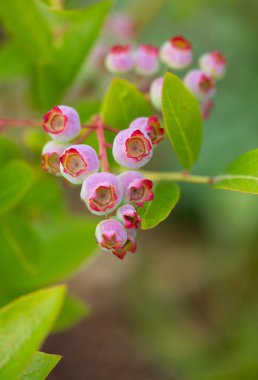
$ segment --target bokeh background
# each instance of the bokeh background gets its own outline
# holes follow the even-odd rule
[[[182,196],[180,202],[169,218],[157,228],[140,234],[138,254],[129,256],[122,262],[106,254],[99,252],[68,281],[71,292],[86,301],[91,311],[85,319],[72,329],[49,337],[44,347],[45,352],[60,353],[64,358],[49,378],[53,380],[107,380],[111,379],[136,380],[256,380],[258,376],[258,201],[256,197],[212,189],[201,185],[182,185]],[[205,125],[205,136],[201,155],[194,169],[195,173],[211,175],[221,173],[234,158],[248,150],[257,148],[258,138],[258,114],[257,99],[258,77],[257,24],[258,0],[120,0],[115,3],[113,12],[123,12],[129,15],[135,24],[135,43],[142,42],[159,45],[171,36],[181,33],[193,43],[196,65],[200,54],[215,49],[221,50],[228,60],[227,76],[219,84],[213,113]],[[0,83],[1,112],[4,116],[37,117],[39,113],[29,98],[29,79],[25,69],[22,79],[2,75]],[[94,111],[95,101],[107,86],[111,78],[107,75],[102,76],[86,62],[80,81],[67,97],[67,102],[79,104],[82,99],[91,98]],[[161,146],[151,167],[156,170],[177,170],[179,166],[168,142],[165,148]],[[85,211],[79,201],[77,192],[68,188],[64,192],[71,212],[84,215]],[[67,0],[63,2],[66,8],[80,8],[95,1]],[[21,137],[31,144],[36,153],[39,142],[34,134]],[[109,43],[126,42],[111,33]]]

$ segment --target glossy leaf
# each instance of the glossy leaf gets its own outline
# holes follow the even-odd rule
[[[153,228],[166,219],[176,205],[179,199],[180,195],[180,190],[178,186],[174,183],[169,181],[160,181],[154,183],[154,200],[151,202],[146,202],[144,206],[138,210],[140,217],[141,215],[142,220],[141,229],[145,230]]]
[[[9,304],[0,310],[0,380],[15,379],[22,373],[33,357],[34,351],[38,349],[51,329],[56,319],[62,305],[65,289],[63,286],[58,286],[38,291],[22,297]]]
[[[237,158],[229,167],[225,174],[218,176],[214,178],[215,183],[213,187],[220,189],[230,190],[234,191],[254,194],[258,194],[258,149],[256,149],[243,154]]]
[[[23,373],[19,378],[19,380],[45,380],[49,374],[59,362],[61,360],[61,356],[58,355],[48,354],[41,352],[36,352],[33,357],[32,360]]]
[[[53,330],[55,332],[59,332],[67,329],[72,327],[81,321],[85,316],[89,314],[89,309],[86,305],[86,304],[79,300],[79,299],[72,296],[68,295],[65,300],[64,303],[62,310]]]
[[[52,57],[52,50],[51,41],[53,40],[51,28],[44,17],[38,5],[38,1],[34,0],[19,1],[15,0],[10,0],[6,1],[2,1],[0,9],[0,17],[5,28],[10,33],[14,40],[19,46],[22,52],[26,54],[30,61],[35,62],[41,61],[42,62],[50,61]]]
[[[198,157],[202,142],[202,121],[200,109],[198,102],[181,81],[178,77],[170,73],[165,74],[162,98],[162,107],[165,124],[165,128],[171,143],[182,166],[187,169],[190,169],[193,165]]]
[[[0,214],[9,210],[18,204],[26,193],[30,187],[33,181],[33,172],[31,168],[27,164],[22,161],[13,161],[3,166],[0,172]]]

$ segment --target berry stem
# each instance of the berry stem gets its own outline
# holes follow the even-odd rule
[[[190,175],[189,173],[185,172],[163,172],[145,171],[141,171],[146,177],[147,178],[151,180],[165,180],[183,182],[193,183],[200,184],[212,184],[214,183],[214,179],[212,177],[195,175]]]
[[[9,127],[18,127],[41,126],[42,124],[43,123],[39,121],[25,120],[14,119],[0,118],[0,127],[8,126]]]
[[[94,119],[94,123],[97,127],[97,134],[99,146],[99,156],[101,164],[102,171],[107,172],[109,171],[109,167],[107,155],[106,146],[107,143],[106,142],[104,132],[105,127],[102,122],[100,117],[98,116],[97,115]]]
[[[109,131],[114,132],[112,133],[117,133],[121,131],[118,129],[116,129],[106,125],[103,125],[103,129]],[[87,129],[91,129],[95,130],[99,128],[94,124],[84,124],[86,125],[82,125],[81,127]]]

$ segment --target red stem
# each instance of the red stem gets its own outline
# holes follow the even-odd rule
[[[102,171],[107,172],[109,171],[109,166],[108,161],[106,148],[106,144],[104,132],[104,126],[100,118],[100,117],[97,116],[94,121],[97,127],[97,134],[99,146],[99,159],[100,157]]]
[[[42,124],[43,123],[39,121],[25,120],[10,119],[0,118],[0,126],[17,127],[35,126],[41,126]]]

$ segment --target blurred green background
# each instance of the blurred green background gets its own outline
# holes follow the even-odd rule
[[[254,196],[214,190],[197,185],[183,185],[181,201],[169,219],[153,231],[142,232],[139,237],[139,249],[137,254],[120,263],[104,254],[100,254],[84,269],[69,282],[72,291],[88,301],[92,309],[92,315],[75,328],[50,338],[46,345],[47,350],[64,354],[65,358],[50,379],[116,379],[237,380],[256,380],[258,375],[258,200]],[[119,0],[114,6],[114,10],[126,12],[135,20],[137,33],[136,42],[145,42],[159,45],[170,36],[181,34],[187,37],[193,44],[196,65],[200,54],[213,49],[221,50],[228,60],[228,68],[226,78],[219,83],[214,110],[209,121],[205,125],[205,138],[201,155],[194,169],[194,173],[211,175],[219,173],[236,157],[245,151],[258,147],[258,114],[257,99],[258,77],[257,24],[258,2],[254,0],[186,0]],[[16,75],[0,72],[1,104],[0,108],[2,116],[36,118],[42,115],[31,100],[30,83],[26,67],[22,62]],[[110,79],[107,75],[100,77],[89,70],[86,63],[80,79],[66,97],[66,103],[81,104],[90,97],[93,111]],[[154,169],[171,170],[178,169],[178,164],[168,143],[166,149],[160,148],[152,165]],[[37,162],[43,138],[40,133],[14,135],[30,146],[33,158]],[[69,189],[64,191],[72,213],[81,215],[85,212],[76,200],[78,193]],[[66,8],[80,8],[95,1],[72,0],[63,2]],[[4,33],[2,39],[4,44],[6,37]],[[79,243],[83,248],[84,240]]]

